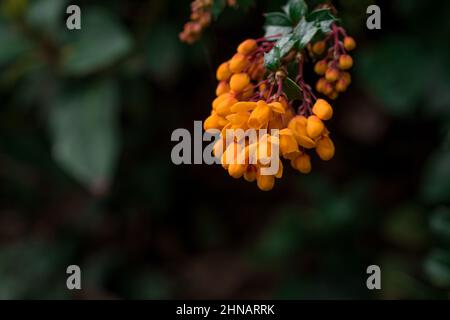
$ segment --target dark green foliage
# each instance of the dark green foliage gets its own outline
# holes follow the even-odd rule
[[[269,68],[276,69],[280,58],[292,48],[302,48],[310,38],[321,35],[335,18],[327,11],[314,11],[321,1],[300,1],[292,1],[281,11],[286,1],[238,1],[239,9],[225,9],[199,43],[191,47],[179,42],[177,36],[189,14],[189,1],[143,0],[88,0],[70,1],[82,7],[82,31],[68,31],[65,26],[67,0],[3,0],[0,9],[0,298],[292,298],[448,298],[450,273],[450,154],[450,63],[448,58],[450,31],[450,1],[437,8],[433,1],[377,1],[383,10],[382,31],[368,31],[365,27],[365,8],[373,1],[351,0],[335,1],[341,22],[357,40],[352,87],[334,104],[335,116],[329,127],[337,149],[336,158],[324,165],[313,156],[313,174],[304,177],[287,167],[285,176],[271,193],[262,193],[253,185],[229,178],[219,166],[175,166],[170,162],[171,132],[178,127],[193,130],[193,120],[205,119],[215,92],[215,67],[231,55],[240,41],[264,36],[262,12],[280,11],[267,17],[266,33],[284,35],[266,59]],[[67,265],[81,265],[83,292],[69,292],[65,286]],[[367,265],[378,264],[382,271],[382,290],[374,292],[365,287]],[[298,96],[299,89],[288,78],[284,84],[292,98]],[[308,84],[317,80],[310,70],[305,70]]]

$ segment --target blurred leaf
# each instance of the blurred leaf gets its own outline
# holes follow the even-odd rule
[[[430,255],[425,262],[424,268],[426,273],[435,285],[441,287],[450,288],[450,252],[439,249],[435,249]]]
[[[403,245],[422,248],[426,243],[427,235],[426,222],[425,224],[423,213],[420,207],[413,205],[405,205],[390,212],[383,228],[384,236],[390,241],[391,241],[398,245]]]
[[[213,16],[216,20],[225,8],[226,6],[226,0],[215,0],[214,2],[213,0],[212,13]]]
[[[131,279],[127,278],[125,286],[130,298],[133,299],[167,299],[171,296],[170,279],[158,271],[156,270],[145,270],[131,276]]]
[[[74,251],[71,244],[63,243],[52,244],[35,240],[26,240],[6,247],[0,247],[0,276],[1,280],[0,291],[0,299],[43,299],[52,294],[49,290],[51,286],[58,288],[58,283],[60,288],[65,288],[65,270]],[[48,288],[43,294],[42,287]],[[51,298],[57,298],[56,295]],[[60,299],[65,296],[59,296]]]
[[[282,210],[276,220],[271,223],[258,241],[250,251],[250,257],[261,263],[275,262],[289,257],[300,248],[302,236],[299,232],[301,224],[301,218],[296,208],[287,207]]]
[[[284,80],[283,85],[283,89],[287,96],[288,96],[289,100],[301,100],[302,98],[302,94],[301,89],[295,81],[294,81],[289,77]]]
[[[66,9],[69,0],[35,0],[30,2],[29,7],[27,13],[27,21],[30,26],[36,29],[43,30],[50,33],[55,31],[66,27],[64,20],[65,9]]]
[[[438,236],[441,237],[446,240],[450,240],[450,209],[445,207],[442,207],[438,209],[432,214],[430,221],[430,227],[433,232]]]
[[[410,114],[417,108],[419,99],[423,96],[424,90],[423,79],[427,77],[428,71],[427,59],[423,55],[423,51],[418,43],[414,40],[410,40],[399,37],[393,37],[378,43],[375,47],[368,48],[358,51],[359,54],[355,60],[356,64],[355,69],[359,76],[364,82],[371,93],[374,97],[383,103],[389,113],[399,116]]]
[[[166,25],[162,25],[152,29],[146,43],[145,53],[146,55],[146,61],[151,76],[153,76],[155,81],[162,82],[169,82],[177,78],[183,57],[183,48],[178,40],[177,36],[178,32],[177,29],[172,26]]]
[[[382,272],[381,283],[382,290],[379,293],[382,299],[417,299],[429,297],[430,293],[424,285],[413,276],[413,270],[414,263],[401,255],[395,254],[397,255],[387,255],[382,258],[380,263],[376,263],[380,266]]]
[[[292,27],[292,23],[289,18],[285,13],[279,12],[272,12],[264,14],[266,20],[265,21],[265,26],[279,26]]]
[[[246,9],[255,4],[255,0],[237,0],[237,3],[240,8]]]
[[[62,95],[51,108],[50,117],[50,131],[53,143],[53,154],[57,162],[79,181],[92,190],[98,187],[102,189],[108,187],[112,177],[119,153],[118,108],[117,86],[112,81],[104,81],[81,88],[71,88]]]
[[[299,22],[301,18],[305,16],[308,10],[308,6],[304,0],[289,0],[289,2],[288,3],[284,9],[285,11],[288,15],[292,23],[295,24]]]
[[[9,18],[11,18],[15,19],[21,17],[25,12],[27,8],[28,2],[28,0],[3,0],[3,1],[1,5],[1,11],[3,14]]]
[[[441,151],[436,153],[432,156],[424,170],[423,177],[422,187],[421,191],[422,197],[427,203],[436,203],[447,202],[450,198],[450,151]]]
[[[71,75],[83,75],[94,72],[109,66],[125,56],[131,51],[133,44],[132,38],[130,36],[118,21],[108,12],[101,9],[94,8],[85,11],[82,22],[82,29],[75,32],[70,31],[76,34],[76,38],[75,42],[68,45],[66,54],[62,63],[63,71]]]
[[[0,66],[10,62],[22,54],[30,50],[32,44],[12,25],[7,23],[6,21],[0,20],[0,42],[2,45],[0,52]]]

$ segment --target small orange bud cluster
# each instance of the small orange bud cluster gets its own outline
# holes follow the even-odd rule
[[[333,39],[334,43],[329,49],[324,57],[317,61],[314,67],[314,72],[322,77],[316,82],[316,91],[324,95],[333,100],[337,99],[338,95],[346,91],[351,82],[351,75],[347,72],[353,65],[353,59],[347,52],[356,49],[356,41],[351,37],[347,36],[342,28],[334,26],[333,27],[332,33],[324,40],[316,42],[315,44],[311,46],[310,51],[316,56],[320,56],[325,52],[328,40]],[[343,41],[339,41],[339,35],[344,35]]]
[[[211,23],[212,19],[212,9],[214,0],[194,0],[191,4],[191,10],[190,21],[184,25],[184,29],[179,35],[180,40],[185,43],[192,44],[199,40],[202,34],[204,29],[208,27]],[[229,7],[237,7],[238,5],[237,0],[227,0],[226,3]]]
[[[333,115],[333,110],[329,103],[322,99],[315,99],[314,105],[304,102],[300,111],[296,113],[294,109],[294,101],[290,101],[283,90],[284,71],[279,71],[268,75],[264,66],[264,53],[272,49],[273,43],[269,42],[259,43],[259,40],[247,39],[239,45],[236,53],[230,60],[223,63],[217,68],[216,77],[219,82],[216,91],[216,97],[212,103],[211,115],[204,121],[204,130],[210,130],[215,129],[220,131],[220,137],[214,146],[214,153],[216,157],[220,157],[223,168],[228,171],[230,176],[237,179],[242,177],[247,181],[251,182],[256,181],[258,188],[264,191],[269,191],[274,187],[275,179],[283,177],[283,158],[290,161],[292,167],[302,173],[307,174],[312,170],[311,157],[308,150],[314,149],[320,159],[327,161],[334,156],[335,148],[324,122],[331,119]],[[233,136],[231,141],[228,141],[228,130],[246,130],[253,129],[257,132],[258,142],[252,142],[246,137]],[[313,97],[311,92],[303,101],[311,101]],[[273,167],[277,169],[267,174],[263,171]],[[278,129],[278,134],[272,134],[271,129]],[[304,87],[305,94],[311,88]],[[273,147],[277,150],[278,154],[273,154]]]
[[[321,159],[325,161],[331,160],[334,156],[335,152],[334,144],[330,137],[330,133],[323,122],[331,119],[333,115],[333,110],[329,103],[322,99],[318,99],[315,103],[312,109],[312,114],[308,116],[302,115],[298,115],[291,120],[288,125],[288,129],[297,142],[299,152],[287,154],[283,153],[283,156],[287,159],[291,160],[291,166],[305,175],[310,172],[312,167],[311,162],[311,158],[307,151],[314,149],[319,157]]]
[[[209,26],[211,22],[212,16],[211,9],[212,11],[213,0],[196,0],[191,3],[191,12],[190,21],[184,25],[184,30],[180,33],[179,37],[181,41],[191,44],[197,41],[200,37],[204,29]]]

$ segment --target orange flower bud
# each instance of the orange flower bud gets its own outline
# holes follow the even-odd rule
[[[312,51],[317,55],[322,55],[326,48],[326,44],[325,41],[317,41],[312,47]]]
[[[254,110],[256,108],[257,104],[256,102],[249,102],[241,101],[243,102],[238,102],[232,106],[231,110],[233,113],[246,112]]]
[[[280,136],[279,140],[280,146],[280,151],[284,158],[289,159],[291,159],[293,154],[298,154],[299,150],[297,142],[294,135],[290,129],[284,129],[280,131]]]
[[[306,174],[310,173],[312,169],[311,160],[310,156],[307,154],[302,154],[293,161],[292,166],[297,170],[304,174]]]
[[[319,75],[324,75],[326,72],[328,67],[327,62],[326,60],[320,60],[315,64],[314,69],[315,73]]]
[[[260,190],[265,191],[269,191],[273,189],[275,182],[275,177],[270,175],[259,175],[257,178],[257,185]]]
[[[320,93],[324,93],[326,85],[327,84],[328,84],[325,78],[320,78],[317,82],[316,87],[316,91],[318,91]]]
[[[248,55],[257,49],[257,43],[256,41],[252,39],[248,39],[241,43],[238,47],[237,52],[246,55]]]
[[[285,127],[283,124],[282,117],[279,115],[275,115],[272,120],[269,121],[269,123],[268,130],[275,129],[281,130]]]
[[[328,68],[328,69],[325,74],[325,78],[329,83],[333,83],[334,82],[338,79],[339,75],[339,71],[337,69],[333,68]]]
[[[242,112],[244,113],[234,113],[227,116],[226,119],[227,120],[231,123],[233,127],[238,128],[245,128],[249,117],[251,115],[247,112]]]
[[[217,70],[216,76],[218,81],[228,81],[232,74],[230,69],[230,65],[229,62],[225,62],[221,64]]]
[[[296,117],[292,118],[288,125],[288,127],[295,136],[306,135],[306,130],[307,118],[303,116],[294,116]]]
[[[246,56],[242,54],[238,53],[234,55],[230,62],[230,64],[229,66],[232,73],[240,73],[246,69],[250,64],[250,62]]]
[[[320,136],[324,130],[325,127],[322,121],[316,116],[312,115],[313,116],[308,117],[306,128],[307,133],[310,138],[314,139]]]
[[[212,106],[213,110],[217,109],[218,105],[220,105],[222,102],[231,97],[232,96],[228,93],[226,93],[219,96],[213,101]]]
[[[350,69],[353,65],[353,60],[351,56],[349,55],[341,55],[339,58],[339,68],[342,70],[346,70]]]
[[[247,167],[247,165],[243,164],[230,164],[228,168],[228,172],[230,176],[236,179],[238,179],[242,177],[246,171]]]
[[[316,152],[321,159],[325,161],[331,160],[334,157],[335,153],[335,147],[333,142],[329,137],[325,136],[323,137],[317,141]]]
[[[229,85],[227,81],[221,81],[218,85],[216,91],[216,95],[219,96],[223,94],[227,93],[231,90],[230,89]]]
[[[247,86],[250,82],[250,78],[249,78],[248,74],[244,73],[238,73],[240,74],[235,74],[231,77],[230,84],[230,89],[236,92],[242,92]]]
[[[272,114],[271,109],[269,105],[265,103],[266,102],[261,100],[257,102],[257,106],[252,112],[248,121],[248,127],[256,129],[260,129],[266,126],[271,118]]]
[[[231,113],[231,108],[234,104],[238,102],[237,99],[231,96],[230,96],[222,102],[217,106],[216,111],[219,116],[225,117]]]
[[[254,85],[251,83],[249,83],[244,89],[242,93],[242,99],[246,100],[250,98],[254,95]]]
[[[350,73],[346,72],[341,72],[340,79],[341,80],[345,81],[345,82],[348,87],[351,83],[351,77]]]
[[[344,38],[344,46],[345,50],[350,51],[354,50],[356,47],[356,43],[354,39],[352,37],[348,36]]]
[[[341,80],[340,78],[336,84],[335,88],[337,92],[344,92],[346,91],[348,86],[347,81],[343,78],[341,78]]]
[[[339,95],[338,92],[335,91],[331,92],[328,96],[328,98],[332,100],[336,100],[337,99]]]
[[[314,105],[312,110],[314,114],[322,120],[328,120],[332,118],[333,114],[333,110],[331,106],[326,100],[322,99],[318,99]]]
[[[281,179],[283,175],[284,169],[282,161],[278,159],[278,171],[276,175],[275,174],[275,178],[280,179]]]
[[[214,113],[207,118],[204,123],[204,130],[206,131],[212,129],[217,129],[221,130],[222,129],[224,125],[223,124],[225,119],[224,119],[216,114]]]
[[[333,93],[333,87],[330,83],[326,82],[325,86],[324,84],[323,93],[322,91],[323,94],[328,96],[329,95]]]
[[[289,122],[288,127],[294,135],[299,145],[307,149],[311,149],[315,147],[315,141],[308,137],[306,129],[307,124],[307,120],[308,119],[303,116],[296,116]]]
[[[283,114],[285,113],[285,108],[284,108],[282,103],[278,102],[273,102],[269,104],[269,105],[274,113]]]
[[[312,139],[309,137],[305,135],[301,135],[303,136],[296,137],[298,144],[302,147],[306,149],[312,149],[316,147],[316,142]]]
[[[244,179],[249,182],[252,182],[256,180],[257,174],[257,170],[256,166],[252,165],[249,165],[246,170],[244,174]]]

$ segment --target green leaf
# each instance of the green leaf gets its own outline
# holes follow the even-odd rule
[[[31,49],[32,45],[28,40],[11,25],[3,21],[0,21],[0,43],[2,44],[2,48],[0,51],[0,65],[3,65],[9,63],[20,55],[23,54]]]
[[[280,26],[266,26],[264,27],[265,31],[265,37],[268,37],[276,35],[284,36],[289,34],[291,33],[293,29],[292,27]]]
[[[83,184],[92,190],[99,187],[103,189],[108,187],[114,171],[119,151],[118,107],[117,86],[113,81],[105,81],[94,84],[90,83],[81,88],[71,88],[62,94],[56,101],[50,110],[50,133],[52,138],[54,158],[65,170]]]
[[[281,64],[281,57],[280,48],[276,46],[269,52],[264,55],[264,59],[265,67],[271,71],[275,71],[279,68]]]
[[[249,7],[254,5],[254,0],[237,0],[237,3],[240,9],[241,8],[245,9],[249,8]]]
[[[216,0],[214,1],[213,2],[212,11],[211,11],[214,18],[215,19],[217,19],[224,9],[225,9],[226,5],[226,0]]]
[[[281,26],[292,27],[292,24],[289,18],[285,13],[279,12],[269,12],[271,13],[267,13],[264,15],[266,19],[265,24],[265,26]]]
[[[328,8],[323,8],[325,9],[318,9],[313,11],[306,16],[306,20],[309,22],[321,21],[332,20],[336,20],[336,19]]]
[[[295,81],[288,77],[284,80],[283,85],[283,90],[286,94],[288,96],[289,100],[302,100],[303,98],[302,91],[301,89]]]
[[[383,107],[391,114],[398,116],[405,116],[415,111],[418,106],[418,102],[425,93],[424,79],[430,79],[434,78],[434,74],[430,74],[429,69],[429,65],[425,63],[428,59],[424,51],[416,40],[398,36],[385,39],[384,41],[377,42],[375,46],[365,48],[357,52],[355,71],[358,77],[362,80],[362,84],[371,95],[380,102]],[[411,69],[416,74],[420,74],[420,77],[411,77]],[[409,59],[403,59],[406,55]]]
[[[180,43],[177,38],[178,30],[170,25],[161,24],[152,28],[146,42],[145,51],[146,62],[149,73],[155,80],[164,84],[169,83],[176,80],[179,74],[183,56],[183,52]],[[157,45],[158,50],[154,50]]]
[[[384,236],[388,241],[400,246],[408,246],[414,248],[418,248],[422,247],[426,244],[427,234],[427,227],[423,212],[422,212],[420,207],[413,204],[405,204],[389,212],[383,226],[382,231]]]
[[[304,17],[294,29],[293,34],[293,39],[296,40],[296,47],[298,51],[302,50],[314,37],[319,30],[314,24],[313,22],[307,22]]]
[[[338,20],[331,12],[330,9],[319,9],[310,13],[305,19],[309,22],[313,22],[318,29],[324,34],[331,32],[331,27],[334,22]]]
[[[282,58],[291,51],[295,44],[295,42],[292,38],[292,37],[285,36],[278,41],[276,45],[280,50],[280,54],[281,58]]]
[[[285,10],[293,24],[297,24],[299,22],[301,18],[305,16],[308,10],[308,6],[304,0],[290,0],[285,8]]]
[[[64,18],[65,10],[67,6],[68,0],[37,0],[31,1],[27,12],[27,23],[34,29],[44,30],[47,32],[54,33],[61,28],[65,28]]]
[[[295,44],[295,40],[292,40],[290,36],[285,36],[278,40],[274,47],[269,53],[265,55],[265,64],[268,69],[273,71],[279,68],[281,64],[281,59],[293,48]]]
[[[443,287],[450,287],[450,252],[439,249],[435,249],[430,255],[425,262],[424,268],[426,273],[431,280],[436,286]]]
[[[450,198],[450,151],[439,152],[432,156],[427,165],[424,171],[424,178],[421,191],[423,199],[428,203],[436,204],[438,203],[447,202]]]
[[[284,260],[288,260],[298,251],[302,244],[302,239],[303,235],[299,231],[301,227],[301,217],[295,207],[285,207],[277,214],[277,218],[267,228],[258,241],[251,246],[248,254],[250,261],[261,266],[263,265],[268,266],[282,262]]]
[[[450,240],[450,209],[448,208],[443,207],[438,209],[437,209],[435,213],[431,216],[430,223],[430,227],[433,233],[440,237],[441,237],[446,240]]]
[[[123,28],[119,22],[115,20],[109,12],[99,9],[93,9],[86,10],[84,17],[82,29],[76,32],[77,39],[72,43],[68,45],[68,53],[64,58],[62,63],[63,71],[71,75],[85,75],[99,70],[109,66],[129,53],[133,45],[131,37]]]

